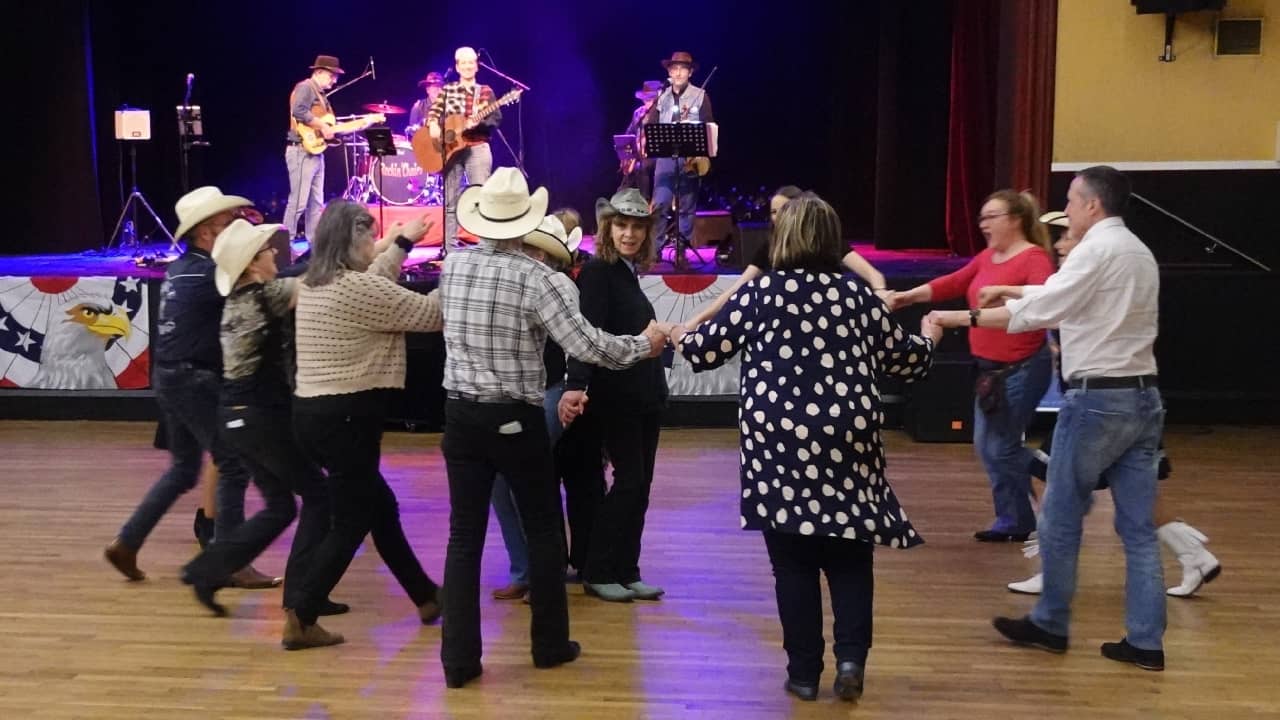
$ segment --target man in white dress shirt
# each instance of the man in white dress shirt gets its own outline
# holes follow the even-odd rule
[[[1062,369],[1069,386],[1054,435],[1048,482],[1038,529],[1044,572],[1044,591],[1030,615],[1020,619],[997,617],[992,624],[1011,641],[1059,653],[1067,650],[1071,600],[1074,596],[1082,522],[1099,479],[1107,479],[1115,504],[1115,527],[1124,544],[1126,559],[1126,637],[1116,643],[1103,643],[1103,656],[1150,670],[1164,670],[1163,636],[1166,614],[1162,569],[1154,521],[1158,451],[1164,414],[1157,383],[1153,346],[1157,335],[1159,278],[1157,265],[1150,251],[1125,225],[1121,217],[1131,192],[1127,178],[1110,166],[1095,166],[1081,171],[1070,185],[1066,210],[1072,232],[1083,237],[1079,245],[1043,287],[999,308],[934,312],[935,322],[945,326],[1001,327],[1013,333],[1058,326],[1061,333]]]

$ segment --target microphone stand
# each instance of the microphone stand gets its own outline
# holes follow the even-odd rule
[[[525,178],[529,177],[528,173],[524,166],[522,116],[522,108],[518,105],[516,109],[517,115],[517,133],[520,149],[518,153],[513,149],[500,127],[495,127],[498,136],[514,159],[517,167]],[[522,90],[527,91],[532,90],[529,86],[502,72],[477,58],[478,65],[503,78]],[[492,63],[493,57],[487,50],[481,49]]]

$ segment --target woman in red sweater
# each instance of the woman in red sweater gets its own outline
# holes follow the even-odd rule
[[[1050,382],[1053,369],[1044,331],[1009,333],[999,329],[974,327],[969,330],[970,348],[979,372],[975,402],[974,446],[989,476],[996,518],[991,528],[975,533],[977,541],[1025,541],[1037,525],[1030,501],[1029,453],[1021,438]],[[989,246],[961,269],[904,292],[892,294],[888,300],[891,309],[922,302],[942,302],[965,296],[970,308],[979,308],[978,291],[985,286],[1041,284],[1053,271],[1049,239],[1044,226],[1038,222],[1039,210],[1034,197],[1005,189],[988,196],[977,220]]]

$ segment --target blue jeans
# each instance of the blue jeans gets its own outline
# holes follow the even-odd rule
[[[310,154],[300,145],[287,145],[285,156],[289,179],[289,195],[284,212],[283,221],[291,237],[296,237],[298,218],[305,211],[304,231],[309,242],[314,236],[315,229],[323,209],[323,197],[325,173],[324,153],[314,155]]]
[[[1068,636],[1071,602],[1076,588],[1078,555],[1083,518],[1090,506],[1090,497],[1100,479],[1108,481],[1115,505],[1114,527],[1123,542],[1126,559],[1126,626],[1128,642],[1135,647],[1150,650],[1161,649],[1166,622],[1165,594],[1160,553],[1153,516],[1157,485],[1158,447],[1161,437],[1164,412],[1158,389],[1068,390],[1053,437],[1053,449],[1038,531],[1044,578],[1043,592],[1029,617],[1041,629],[1059,635]]]
[[[654,236],[657,243],[661,243],[669,225],[667,215],[678,189],[680,212],[678,222],[679,232],[691,242],[700,178],[694,173],[683,172],[683,160],[677,168],[677,161],[671,158],[662,158],[655,161],[653,176],[653,191],[652,198],[653,206],[658,218]]]
[[[497,474],[494,479],[491,501],[497,518],[510,564],[509,573],[510,583],[528,584],[528,549],[525,535],[510,486],[501,474]],[[563,382],[548,389],[544,397],[544,410],[550,443],[553,451],[563,431],[563,427],[558,417],[558,403],[564,392]]]
[[[1029,498],[1032,455],[1023,443],[1023,436],[1034,415],[1035,410],[1047,390],[1053,373],[1051,356],[1047,344],[1020,367],[1005,378],[1005,401],[995,412],[988,414],[979,407],[979,401],[975,399],[974,416],[974,447],[989,477],[996,518],[990,529],[999,532],[1015,534],[1032,532],[1036,526],[1036,519]]]
[[[250,476],[218,431],[219,394],[221,381],[219,373],[183,363],[172,367],[156,367],[152,379],[157,402],[163,414],[172,465],[154,484],[118,533],[123,544],[134,550],[140,549],[149,534],[179,497],[194,487],[198,481],[203,451],[209,451],[218,470],[217,513],[215,524],[215,540],[225,537],[244,521],[244,498]]]
[[[456,216],[457,202],[463,188],[467,186],[483,184],[491,175],[493,159],[490,146],[488,142],[478,144],[462,150],[454,157],[444,172],[445,225],[443,243],[447,253],[463,247],[458,240],[458,225]],[[464,173],[466,178],[466,185],[462,184]]]

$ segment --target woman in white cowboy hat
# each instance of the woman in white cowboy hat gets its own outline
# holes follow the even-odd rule
[[[251,562],[298,516],[294,492],[303,499],[302,513],[290,553],[284,588],[284,607],[293,607],[297,602],[298,585],[305,572],[304,563],[327,533],[330,513],[323,475],[304,455],[295,442],[290,414],[294,366],[291,320],[297,289],[297,279],[276,279],[275,242],[287,241],[287,231],[282,225],[255,225],[238,218],[217,236],[211,253],[216,266],[214,280],[218,293],[226,298],[221,317],[221,344],[223,352],[223,376],[219,422],[221,437],[242,457],[265,501],[264,509],[198,554],[183,570],[182,581],[193,586],[197,600],[220,616],[226,611],[213,597],[218,589],[228,584],[228,575]],[[345,605],[325,601],[320,614],[336,614],[348,610]]]
[[[582,575],[586,592],[607,601],[626,602],[633,599],[658,600],[665,590],[642,581],[639,565],[643,527],[653,478],[661,415],[668,392],[662,361],[652,358],[625,370],[612,370],[570,360],[561,416],[567,422],[580,413],[590,435],[598,436],[614,465],[614,482],[598,507],[589,543],[589,553]],[[638,283],[637,274],[649,268],[654,258],[654,220],[644,199],[637,190],[629,188],[597,201],[596,258],[585,264],[578,275],[581,309],[587,320],[609,332],[621,334],[639,332],[655,319],[654,309]]]
[[[293,415],[296,432],[305,453],[326,471],[334,522],[301,581],[296,603],[287,610],[283,642],[288,650],[340,643],[342,636],[328,633],[315,624],[318,614],[367,534],[372,534],[377,551],[414,604],[424,625],[433,622],[439,615],[438,586],[426,575],[404,534],[394,492],[379,472],[380,448],[384,419],[391,392],[405,386],[405,332],[437,332],[442,328],[438,293],[422,296],[395,283],[408,252],[430,227],[424,216],[406,225],[392,225],[384,250],[374,241],[374,218],[358,203],[333,201],[322,214],[313,241],[312,256],[300,288],[296,316],[297,371]]]
[[[570,640],[558,496],[543,408],[546,380],[542,354],[549,335],[572,357],[614,368],[624,368],[661,352],[666,338],[656,327],[635,335],[619,337],[595,328],[582,316],[572,281],[522,252],[522,239],[541,225],[548,203],[544,187],[530,193],[524,177],[516,168],[499,168],[483,186],[470,186],[458,200],[458,223],[482,239],[476,249],[447,256],[440,280],[447,353],[443,384],[446,391],[446,424],[442,447],[448,469],[451,511],[444,589],[445,619],[440,653],[447,687],[461,687],[480,675],[482,648],[479,606],[479,573],[494,476],[501,471],[513,491],[529,546],[532,654],[536,667],[551,667],[575,660],[581,648]]]

